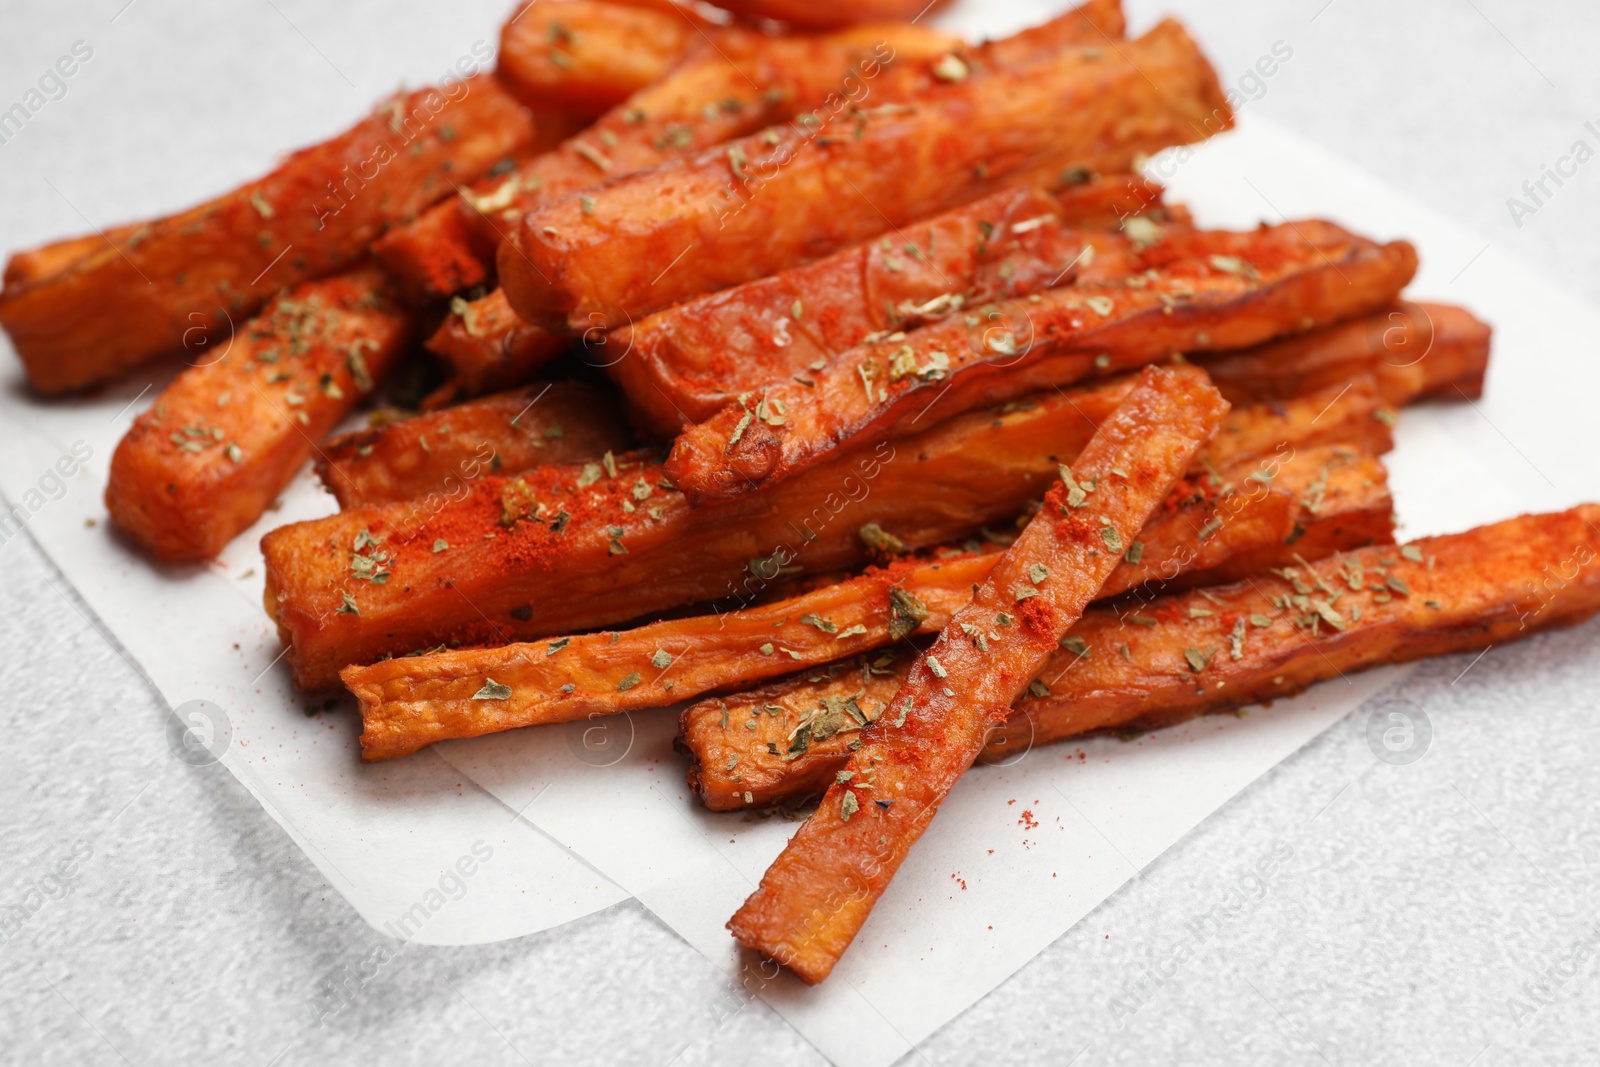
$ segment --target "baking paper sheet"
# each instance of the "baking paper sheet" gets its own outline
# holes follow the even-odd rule
[[[115,440],[162,384],[147,377],[91,400],[39,405],[23,394],[15,361],[0,360],[0,493],[29,509],[27,527],[118,644],[174,706],[202,698],[225,710],[231,737],[222,759],[369,922],[434,944],[484,943],[540,930],[634,894],[690,942],[772,1005],[837,1064],[884,1065],[996,985],[1248,783],[1402,673],[1395,667],[1336,682],[1247,717],[1207,719],[1130,744],[1107,740],[1036,750],[1010,766],[978,769],[958,786],[829,983],[810,991],[736,953],[724,924],[795,826],[702,812],[688,800],[671,742],[673,716],[655,714],[448,744],[399,762],[364,769],[355,758],[356,723],[346,710],[309,716],[278,665],[276,639],[260,607],[259,533],[279,523],[330,512],[333,504],[302,475],[274,512],[209,568],[154,570],[108,532],[99,498]],[[1407,410],[1388,465],[1406,535],[1456,530],[1518,512],[1600,498],[1600,478],[1580,432],[1591,423],[1599,313],[1525,269],[1502,250],[1247,111],[1239,130],[1198,149],[1157,160],[1154,171],[1211,226],[1320,214],[1376,235],[1415,239],[1424,259],[1413,295],[1467,304],[1498,327],[1488,395],[1482,402]],[[328,24],[307,27],[360,86],[312,131],[284,110],[343,88],[313,56],[264,107],[285,147],[332,132],[404,75],[416,85],[438,65],[411,41],[401,69],[395,48],[338,47],[383,31],[329,12]],[[190,153],[209,172],[174,176],[150,210],[170,209],[260,171],[256,145],[216,137]],[[964,2],[946,8],[939,21],[977,36],[1037,22],[1065,4]],[[471,875],[471,906],[454,907],[438,880],[481,842],[493,852]],[[476,36],[491,36],[504,5],[480,3],[476,13],[437,16],[476,28],[442,35],[453,58]],[[184,144],[182,117],[151,106],[138,129]],[[92,453],[60,490],[40,482],[79,441]],[[15,169],[0,177],[14,204],[56,203]],[[77,143],[136,151],[121,130],[80,127]],[[98,184],[86,178],[63,187],[93,218],[113,222],[111,208],[83,200]],[[115,215],[138,216],[141,191],[122,186]],[[264,62],[303,47],[257,35]],[[97,37],[102,64],[117,64],[116,37]],[[162,46],[159,35],[143,35],[142,56]],[[78,216],[61,208],[61,227],[77,230]],[[74,121],[67,101],[50,121]],[[132,18],[117,33],[143,34]]]

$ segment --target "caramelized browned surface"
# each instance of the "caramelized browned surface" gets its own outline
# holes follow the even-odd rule
[[[1097,173],[1126,169],[1136,154],[1201,139],[1232,121],[1212,70],[1182,29],[1170,21],[1125,46],[1060,50],[1047,61],[984,73],[924,94],[907,105],[858,111],[826,110],[809,125],[792,122],[597,188],[585,199],[567,197],[526,216],[499,255],[501,284],[524,320],[551,328],[619,327],[682,299],[739,284],[986,195],[1008,184],[1051,178],[1079,165]]]
[[[1218,425],[1228,406],[1200,370],[1180,366],[1146,369],[1134,389],[1047,495],[1043,507],[909,673],[885,709],[869,726],[814,813],[794,836],[728,925],[740,943],[775,959],[812,985],[826,978],[961,774],[969,767],[996,726],[1083,612],[1148,518]]]
[[[1137,253],[1137,273],[1055,289],[1025,300],[1012,300],[860,346],[831,360],[813,379],[776,381],[747,402],[734,405],[679,435],[667,464],[670,476],[695,503],[725,500],[777,481],[859,441],[895,436],[918,424],[937,403],[939,412],[959,411],[1045,385],[1059,385],[1183,352],[1227,350],[1331,323],[1390,303],[1416,271],[1415,251],[1404,241],[1379,246],[1327,222],[1307,221],[1239,233],[1217,231],[1169,233]]]
[[[568,464],[601,459],[606,452],[622,453],[632,446],[632,436],[609,390],[578,382],[548,382],[477,399],[450,408],[339,435],[322,444],[316,466],[318,475],[343,508],[435,497],[436,502],[462,498],[473,481],[485,475],[516,472],[544,464]]]
[[[100,382],[152,356],[180,349],[200,336],[226,337],[281,288],[354,266],[385,227],[406,220],[451,191],[451,184],[472,180],[516,150],[533,132],[527,112],[487,76],[454,84],[454,103],[439,89],[396,96],[342,135],[294,154],[269,175],[190,210],[139,226],[115,242],[74,240],[72,246],[85,251],[57,272],[0,291],[0,323],[10,336],[36,389],[58,393]]]
[[[146,550],[166,562],[209,559],[258,519],[313,453],[316,443],[384,376],[403,350],[415,327],[410,314],[397,307],[381,271],[370,266],[284,291],[205,362],[183,371],[134,422],[113,455],[105,498],[113,522]]]
[[[710,418],[737,396],[785,379],[809,380],[833,358],[873,337],[882,338],[1001,299],[1013,298],[1074,281],[1114,277],[1132,262],[1124,241],[1107,233],[1096,243],[1080,229],[1121,222],[1111,211],[1130,217],[1138,210],[1160,210],[1160,191],[1124,174],[1071,187],[1064,204],[1042,190],[1025,186],[1005,190],[961,208],[846,249],[809,264],[691,300],[656,313],[610,339],[625,355],[607,369],[627,394],[636,420],[667,437],[685,425]]]

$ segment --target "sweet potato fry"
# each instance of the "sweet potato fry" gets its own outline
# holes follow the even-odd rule
[[[860,565],[869,555],[860,531],[874,523],[873,540],[914,551],[967,538],[988,523],[1009,521],[1048,486],[1056,459],[1072,457],[1133,386],[1126,376],[1078,389],[1047,393],[955,418],[919,435],[835,460],[788,483],[716,509],[691,509],[680,493],[663,486],[659,464],[640,468],[636,457],[618,460],[615,478],[602,466],[542,468],[518,478],[480,477],[466,499],[425,508],[404,504],[367,507],[273,531],[262,540],[267,566],[266,609],[279,625],[298,684],[309,690],[329,686],[343,667],[422,649],[527,640],[599,629],[686,604],[714,601],[743,607],[769,593],[780,579],[799,573],[825,574]],[[1368,384],[1233,413],[1207,455],[1219,469],[1244,456],[1270,454],[1281,445],[1362,444],[1377,452],[1388,447],[1388,426],[1374,416],[1382,405]],[[377,538],[399,579],[377,585],[352,581],[349,545]],[[502,519],[529,497],[545,503],[547,523]],[[431,549],[438,539],[451,547],[440,554]]]
[[[411,314],[397,307],[381,271],[371,265],[327,279],[303,284],[280,294],[213,361],[184,370],[135,421],[113,454],[105,497],[112,521],[140,545],[164,562],[207,560],[258,519],[314,451],[315,445],[387,372],[414,333]]]
[[[102,381],[152,356],[175,349],[205,332],[217,337],[255,312],[274,291],[354,265],[385,226],[407,219],[451,191],[451,183],[475,179],[533,135],[525,110],[486,76],[456,83],[450,97],[436,89],[396,96],[341,136],[294,154],[271,174],[185,212],[136,227],[125,239],[82,253],[57,272],[0,291],[0,322],[12,339],[34,387],[56,394]]]
[[[968,314],[860,346],[831,361],[808,382],[783,381],[689,429],[678,438],[667,464],[669,475],[695,504],[729,499],[783,478],[860,439],[890,437],[916,424],[936,401],[943,411],[957,411],[1049,384],[1066,384],[1108,369],[1125,369],[1172,353],[1232,349],[1337,321],[1390,303],[1414,274],[1417,258],[1409,243],[1375,244],[1327,223],[1306,221],[1241,233],[1209,232],[1170,234],[1137,255],[1148,268],[1121,279],[1081,284],[995,305],[984,314]]]
[[[708,24],[694,8],[664,0],[540,0],[532,3],[522,0],[502,30],[496,73],[525,103],[559,107],[597,116],[665,74],[687,48],[701,40],[701,28]]]
[[[585,200],[564,197],[525,217],[498,254],[502,286],[524,320],[550,328],[619,327],[675,302],[763,276],[905,223],[964,204],[1010,184],[1055,176],[1075,165],[1102,172],[1126,169],[1136,154],[1209,137],[1208,118],[1231,119],[1212,70],[1182,29],[1170,21],[1118,49],[1072,49],[1047,62],[972,77],[903,106],[861,111],[815,128],[790,123],[603,186]]]
[[[1154,729],[1204,714],[1295,695],[1318,682],[1377,666],[1487,647],[1584,620],[1600,609],[1600,573],[1594,565],[1600,546],[1600,506],[1589,504],[1565,512],[1523,516],[1460,533],[1422,539],[1402,547],[1375,546],[1222,586],[1165,597],[1131,615],[1111,605],[1090,608],[1038,677],[1043,685],[1017,701],[1006,725],[991,738],[982,759],[1004,761],[1034,746],[1108,729]],[[855,718],[834,718],[850,702],[875,719],[909,671],[912,652],[900,650],[820,670],[721,702],[707,701],[686,710],[680,746],[692,756],[691,782],[710,806],[722,810],[819,793],[846,764]],[[772,756],[766,743],[780,748],[808,720],[812,741],[787,759]],[[722,719],[738,725],[754,719],[758,730],[721,730]]]
[[[475,396],[527,382],[539,369],[567,350],[569,339],[525,324],[514,313],[499,289],[476,301],[454,298],[451,312],[424,346],[451,366],[451,385],[447,397]]]
[[[1488,363],[1491,329],[1466,310],[1450,305],[1403,303],[1308,334],[1274,341],[1240,352],[1204,357],[1199,360],[1231,403],[1239,404],[1304,394],[1364,374],[1373,375],[1386,399],[1398,405],[1429,396],[1477,398],[1480,394]]]
[[[909,669],[913,656],[898,652],[882,660],[873,651],[887,644],[888,589],[850,612],[831,605],[812,609],[838,620],[862,618],[884,636],[870,645],[853,640],[851,651],[864,650],[873,669],[862,675],[859,663],[840,662],[737,696],[699,701],[681,713],[678,747],[691,757],[690,784],[708,807],[719,811],[799,799],[822,788],[843,765],[863,720],[853,717],[836,719],[818,707],[841,709],[840,697],[855,697],[867,720],[875,719]],[[1265,573],[1269,567],[1316,560],[1340,550],[1393,542],[1392,505],[1381,464],[1371,455],[1338,446],[1302,453],[1283,464],[1275,483],[1295,492],[1304,534],[1289,545],[1280,540],[1253,552],[1235,554],[1221,564],[1180,573],[1178,567],[1159,562],[1158,574],[1144,579],[1115,605],[1115,616],[1125,619],[1169,601],[1176,590]],[[929,614],[917,633],[938,632],[970,598],[970,591],[996,557],[988,554],[951,562],[943,574],[926,566],[904,572],[897,587],[926,606]],[[1154,544],[1149,534],[1159,524],[1154,516],[1140,535],[1146,560],[1184,562],[1175,545]],[[1126,559],[1102,592],[1112,594],[1128,583]],[[794,744],[797,728],[808,719],[814,722],[804,744]],[[1231,518],[1218,536],[1226,536],[1239,522]],[[1308,491],[1319,482],[1325,483],[1312,501]],[[1253,570],[1244,570],[1244,560],[1253,556]]]
[[[736,396],[791,377],[807,379],[834,357],[872,337],[884,337],[1000,299],[1015,298],[1081,278],[1112,278],[1132,262],[1126,241],[1107,232],[1099,239],[1077,229],[1103,217],[1120,193],[1132,196],[1143,187],[1131,178],[1089,183],[1101,195],[1083,195],[1084,186],[1074,186],[1069,210],[1044,191],[1028,187],[1011,188],[882,238],[855,245],[815,262],[688,301],[656,313],[609,339],[627,354],[607,369],[627,394],[636,420],[665,436],[673,435],[685,424],[710,419]]]
[[[1048,493],[1043,507],[964,607],[954,615],[878,718],[862,732],[861,743],[820,803],[727,925],[741,943],[778,961],[811,985],[826,978],[948,793],[1099,590],[1134,537],[1216,428],[1228,406],[1200,370],[1180,366],[1145,369],[1138,385]]]
[[[631,436],[610,391],[584,382],[566,381],[539,384],[474,400],[448,409],[339,435],[322,444],[316,466],[318,475],[343,508],[418,499],[437,493],[442,499],[458,499],[472,481],[485,474],[514,473],[543,464],[567,464],[600,460],[607,452],[622,453],[632,446]]]
[[[524,216],[551,199],[691,153],[759,129],[821,102],[827,95],[882,69],[886,62],[907,62],[913,57],[943,54],[957,43],[951,36],[908,24],[862,28],[819,37],[776,38],[740,29],[715,30],[661,80],[643,89],[553,151],[518,165],[507,174],[471,187],[468,195],[443,203],[411,225],[393,230],[372,251],[415,299],[444,298],[492,279],[495,249]]]
[[[787,599],[726,614],[662,621],[627,631],[395,659],[342,671],[342,681],[358,698],[363,719],[362,754],[369,761],[403,756],[439,740],[647,708],[717,690],[743,687],[793,671],[800,664],[825,664],[850,653],[879,647],[914,632],[937,632],[1001,556],[956,553],[929,564],[901,563]],[[1252,482],[1249,491],[1216,492],[1203,475],[1178,483],[1163,508],[1150,518],[1099,594],[1106,598],[1220,564],[1242,553],[1257,555],[1279,549],[1291,532],[1296,503],[1290,494]],[[509,690],[504,700],[487,701],[478,695],[490,681]]]

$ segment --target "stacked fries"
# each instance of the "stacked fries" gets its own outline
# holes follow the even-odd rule
[[[1093,0],[1040,27],[975,47],[909,21],[921,4],[731,3],[728,12],[669,0],[553,0],[513,13],[496,72],[391,101],[344,135],[294,155],[275,172],[184,214],[16,255],[6,270],[0,314],[35,388],[46,394],[91,387],[181,345],[197,305],[225,355],[185,369],[136,420],[114,455],[106,497],[115,523],[159,560],[205,561],[253,524],[310,458],[341,511],[265,535],[266,602],[301,688],[349,687],[361,707],[363,760],[398,759],[440,740],[683,704],[678,741],[694,793],[714,811],[821,802],[728,926],[810,983],[825,979],[950,790],[971,765],[1100,729],[1150,728],[1297,692],[1336,673],[1508,641],[1600,610],[1600,505],[1398,545],[1383,456],[1401,408],[1482,392],[1491,331],[1464,309],[1404,301],[1417,253],[1310,218],[1238,233],[1210,230],[1135,169],[1140,156],[1225,132],[1233,119],[1210,65],[1175,21],[1129,39],[1117,0]],[[417,411],[340,427],[399,368],[433,359],[444,380]],[[352,184],[347,163],[384,150],[397,161]]]

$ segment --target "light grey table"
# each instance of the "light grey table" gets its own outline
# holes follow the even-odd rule
[[[1423,1064],[1595,1063],[1599,1036],[1595,878],[1600,827],[1600,732],[1590,718],[1600,680],[1600,623],[1491,652],[1435,661],[1387,696],[1420,706],[1435,731],[1426,758],[1405,767],[1376,762],[1365,741],[1366,715],[1356,714],[1266,776],[984,1000],[925,1042],[915,1062]],[[748,1003],[695,952],[633,902],[522,941],[477,948],[410,950],[319,1026],[326,984],[344,981],[380,942],[222,767],[192,769],[170,759],[162,734],[166,711],[29,540],[0,544],[0,905],[12,904],[64,859],[74,871],[21,927],[0,930],[0,1060],[19,1063],[267,1063],[370,1063],[820,1063],[818,1055],[759,1002]],[[80,216],[107,223],[177,208],[261,171],[275,154],[336,129],[401,76],[419,83],[495,27],[507,4],[413,5],[247,0],[186,10],[177,0],[9,1],[0,34],[0,109],[11,105],[80,38],[95,55],[0,153],[0,208],[7,250],[85,229]],[[1600,149],[1600,68],[1592,61],[1600,15],[1579,0],[1520,6],[1508,0],[1220,2],[1133,2],[1138,26],[1169,10],[1185,18],[1233,83],[1280,40],[1294,51],[1244,111],[1273,117],[1418,196],[1600,300],[1600,162],[1591,162],[1516,221],[1506,202],[1581,139]],[[1250,872],[1266,856],[1280,857],[1267,879]]]

